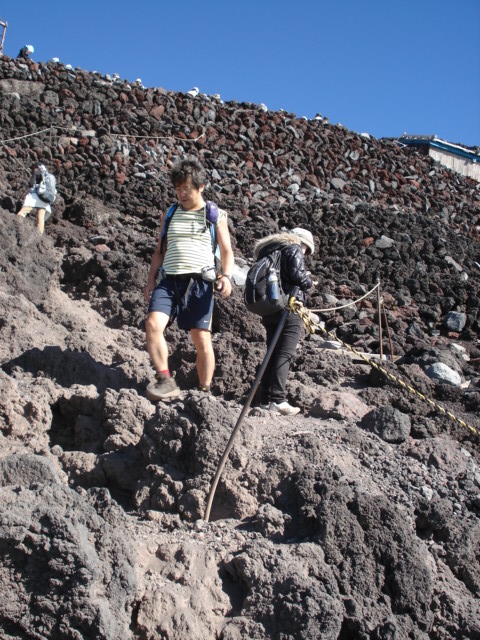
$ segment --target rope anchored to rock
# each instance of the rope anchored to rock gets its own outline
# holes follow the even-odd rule
[[[254,381],[249,394],[227,444],[224,452],[218,464],[216,472],[212,481],[204,516],[204,520],[208,523],[215,493],[220,477],[232,448],[235,438],[253,399],[283,328],[287,317],[289,313],[295,313],[299,316],[309,333],[313,335],[318,328],[324,333],[363,360],[367,364],[381,373],[396,384],[428,404],[433,408],[469,430],[478,437],[479,431],[475,428],[417,390],[409,384],[380,366],[324,328],[312,317],[311,312],[299,301],[295,297],[297,291],[296,288],[282,315],[271,343]],[[376,285],[365,297],[377,289],[380,285]]]
[[[358,351],[353,347],[344,342],[335,335],[324,328],[312,318],[310,311],[298,300],[290,299],[289,306],[290,311],[299,315],[305,326],[307,331],[312,334],[318,329],[323,333],[327,335],[360,358],[367,364],[381,373],[396,384],[423,401],[427,403],[434,409],[447,416],[452,420],[471,431],[475,436],[479,437],[479,431],[472,426],[420,392],[400,378],[385,369]]]

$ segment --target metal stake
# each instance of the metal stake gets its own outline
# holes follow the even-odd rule
[[[377,311],[378,315],[379,333],[380,358],[383,361],[383,341],[382,330],[381,301],[380,282],[380,278],[378,275],[377,286]]]

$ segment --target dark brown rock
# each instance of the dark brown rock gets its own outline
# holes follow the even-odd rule
[[[0,540],[5,561],[1,577],[1,631],[6,637],[163,638],[185,640],[256,638],[442,638],[479,636],[478,526],[480,473],[477,435],[405,389],[410,384],[478,430],[478,384],[479,281],[476,272],[480,195],[477,184],[390,140],[368,139],[325,120],[306,121],[286,112],[264,112],[257,105],[138,87],[53,63],[26,66],[4,57],[0,59],[0,116],[4,141],[47,129],[36,137],[0,145],[0,355],[0,475],[8,485],[2,490]],[[292,419],[256,409],[243,422],[218,486],[209,525],[202,521],[213,476],[265,352],[264,331],[257,318],[245,313],[241,288],[216,306],[212,331],[217,364],[211,396],[196,393],[195,353],[188,336],[174,325],[168,331],[171,365],[183,395],[170,405],[152,405],[143,394],[153,372],[144,345],[144,286],[162,212],[175,197],[167,174],[173,160],[188,152],[204,161],[211,179],[205,194],[228,210],[235,255],[248,265],[256,239],[299,224],[311,229],[318,250],[307,263],[318,284],[306,297],[309,308],[345,307],[318,313],[330,333],[304,336],[292,363],[287,392],[302,413]],[[60,191],[43,238],[37,234],[33,220],[14,217],[23,199],[32,163],[42,159],[55,170]],[[379,276],[384,307],[383,350],[397,361],[375,361],[406,382],[402,387],[364,362],[361,352],[380,352],[376,295],[350,306],[377,284]],[[411,428],[392,440],[388,415],[379,436],[359,427],[362,414],[380,407],[408,416]],[[459,372],[471,388],[446,388],[425,377],[424,369],[439,360]],[[449,312],[465,314],[465,327],[449,337],[443,321]],[[333,349],[340,337],[358,351]],[[387,247],[374,246],[383,235],[394,243]]]

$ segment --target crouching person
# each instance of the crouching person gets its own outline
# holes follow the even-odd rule
[[[36,213],[37,221],[37,228],[41,235],[44,233],[45,221],[51,214],[51,206],[57,197],[56,180],[53,174],[49,173],[44,164],[38,164],[34,166],[29,183],[29,190],[17,215],[24,218],[31,213]]]

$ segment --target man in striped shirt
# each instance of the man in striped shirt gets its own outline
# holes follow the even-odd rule
[[[178,205],[169,222],[165,241],[160,237],[153,255],[144,296],[149,305],[146,320],[146,335],[147,349],[156,372],[156,378],[147,388],[147,396],[153,401],[169,399],[178,396],[180,391],[168,368],[168,348],[164,333],[176,317],[180,329],[189,330],[196,350],[196,364],[200,390],[209,391],[214,372],[215,360],[211,338],[214,287],[223,299],[231,294],[234,259],[227,222],[227,213],[219,208],[215,229],[216,241],[220,250],[221,272],[217,279],[209,277],[215,265],[215,259],[210,230],[206,217],[206,203],[203,196],[206,179],[205,170],[196,159],[184,159],[175,164],[171,173],[171,179],[177,195]],[[165,224],[166,214],[164,214],[161,227]],[[160,270],[162,278],[156,284]]]

